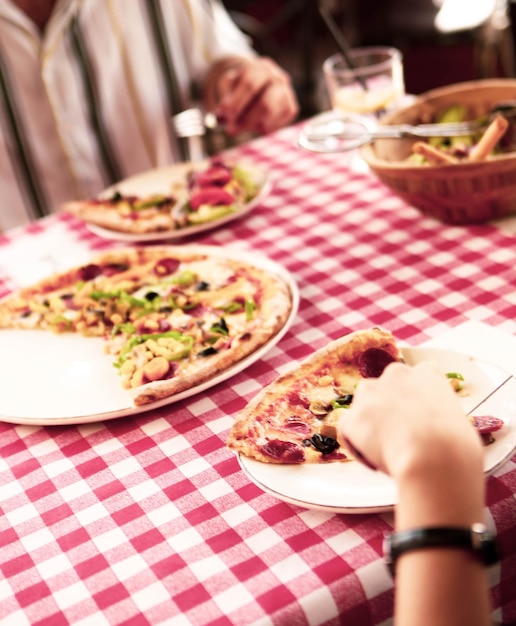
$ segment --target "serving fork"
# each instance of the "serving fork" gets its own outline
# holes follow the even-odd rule
[[[496,116],[503,116],[510,120],[516,116],[516,103],[512,101],[498,103],[493,107],[489,114],[473,120],[467,121],[444,123],[377,125],[364,115],[347,114],[331,111],[319,115],[305,125],[300,134],[298,141],[299,145],[310,150],[323,151],[332,151],[349,150],[379,139],[398,139],[406,137],[424,138],[437,137],[464,137],[478,134],[485,130]]]
[[[311,141],[319,141],[331,138],[343,140],[356,140],[363,139],[364,143],[378,139],[412,137],[426,138],[433,137],[453,137],[475,135],[488,127],[488,121],[474,120],[465,122],[420,124],[416,125],[405,124],[391,125],[380,125],[372,128],[364,122],[356,120],[348,120],[344,119],[334,118],[318,125],[313,125],[311,130],[305,131],[306,138]]]

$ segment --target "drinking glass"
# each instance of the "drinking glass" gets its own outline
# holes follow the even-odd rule
[[[401,51],[391,47],[363,47],[349,50],[349,56],[355,68],[350,67],[341,53],[334,54],[323,62],[323,71],[332,109],[350,114],[359,114],[376,118],[396,106],[402,99],[405,93],[403,70],[403,60]]]
[[[314,128],[331,134],[333,125],[337,128],[341,127],[344,119],[347,126],[355,124],[373,130],[381,116],[401,103],[405,95],[402,54],[398,49],[390,47],[375,46],[352,49],[347,53],[353,67],[347,63],[345,56],[341,53],[334,54],[323,62],[323,73],[331,105],[332,112],[326,113],[324,119],[314,120]],[[337,150],[343,145],[330,136],[325,140],[315,143],[305,139],[300,141],[300,145],[323,152]],[[350,166],[353,171],[368,172],[368,166],[355,149],[350,151]]]

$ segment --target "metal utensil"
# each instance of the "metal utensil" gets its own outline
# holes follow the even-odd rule
[[[432,137],[452,137],[474,135],[480,132],[488,126],[490,119],[476,120],[465,122],[411,125],[407,124],[374,126],[370,119],[357,115],[342,115],[334,111],[330,111],[314,118],[302,129],[298,138],[298,142],[301,147],[311,151],[322,152],[337,152],[351,150],[378,139],[397,139],[407,137],[427,138]]]
[[[413,125],[408,124],[392,125],[375,125],[374,121],[362,115],[346,114],[335,111],[330,111],[315,117],[303,127],[298,138],[298,143],[302,148],[316,152],[339,152],[352,150],[378,139],[397,139],[407,137],[425,138],[434,137],[456,137],[474,135],[485,130],[496,115],[502,115],[509,119],[516,117],[516,101],[501,102],[494,106],[489,114],[475,120],[449,123],[437,123]]]
[[[203,138],[206,133],[207,128],[215,128],[219,125],[216,116],[212,113],[205,113],[198,108],[187,109],[172,117],[173,126],[177,136],[187,140],[189,157],[190,162],[199,162],[205,160],[207,156]]]

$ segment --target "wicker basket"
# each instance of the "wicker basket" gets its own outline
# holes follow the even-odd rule
[[[516,153],[495,156],[481,162],[465,162],[448,165],[412,165],[404,160],[409,156],[414,139],[392,140],[380,140],[361,148],[361,155],[380,180],[406,201],[426,214],[447,223],[460,224],[479,223],[516,213]],[[516,100],[516,79],[491,79],[461,83],[427,92],[419,97],[414,104],[385,116],[381,124],[409,123],[414,124],[432,121],[439,112],[454,104],[460,104],[468,107],[468,118],[473,119],[484,114],[501,101]]]

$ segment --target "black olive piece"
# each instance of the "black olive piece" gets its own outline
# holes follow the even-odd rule
[[[339,447],[339,443],[332,437],[326,436],[316,433],[311,438],[313,447],[324,455],[331,453]]]
[[[118,191],[115,191],[111,197],[108,199],[112,202],[118,202],[122,200],[123,198],[122,194]]]
[[[159,297],[159,294],[155,292],[151,291],[145,294],[145,299],[149,301],[150,302]]]
[[[340,397],[333,402],[335,402],[335,406],[339,407],[348,406],[352,403],[353,399],[353,394],[347,394],[341,397]]]
[[[212,347],[209,347],[203,350],[198,353],[199,356],[204,357],[216,354],[218,351],[218,350]]]
[[[165,313],[169,313],[173,311],[173,308],[169,306],[163,306],[159,308],[159,312]]]
[[[210,284],[204,281],[200,281],[196,286],[196,291],[204,291],[208,290]]]
[[[69,293],[65,293],[67,294],[61,294],[60,297],[62,300],[66,300],[73,299],[74,295],[75,294]]]

